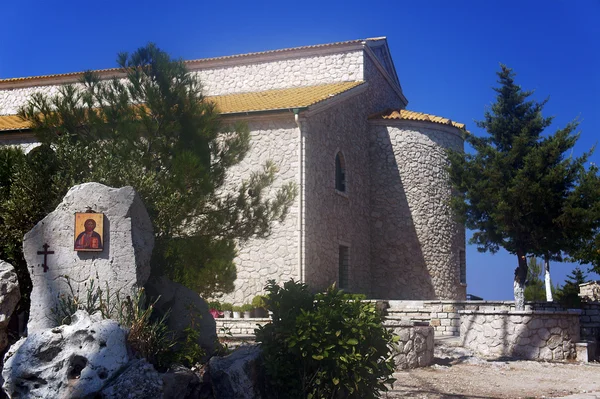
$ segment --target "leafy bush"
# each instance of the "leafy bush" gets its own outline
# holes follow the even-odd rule
[[[233,305],[230,303],[229,303],[226,302],[221,305],[221,310],[224,311],[232,311],[233,309]]]
[[[250,304],[243,304],[241,307],[241,311],[246,312],[248,312],[253,310],[253,306]]]
[[[128,330],[127,342],[135,353],[147,360],[158,368],[163,369],[170,365],[174,359],[184,358],[177,353],[172,353],[172,349],[176,343],[175,337],[167,328],[168,313],[160,318],[152,317],[154,306],[158,299],[148,304],[145,292],[143,288],[136,290],[133,297],[127,296],[123,299],[118,292],[111,294],[108,284],[104,290],[95,283],[96,279],[89,279],[89,285],[85,283],[85,296],[80,296],[80,291],[73,288],[69,276],[63,276],[69,289],[70,294],[61,294],[57,305],[51,310],[56,325],[71,323],[71,317],[77,310],[84,310],[89,314],[100,313],[104,319],[114,319]],[[180,352],[196,354],[186,346]],[[186,342],[190,338],[186,336]]]
[[[262,308],[266,309],[267,307],[266,300],[265,296],[260,295],[256,295],[252,300],[252,302],[251,303],[254,308]]]
[[[276,398],[345,398],[380,397],[380,391],[387,390],[386,384],[393,382],[392,375],[394,366],[389,347],[393,340],[392,334],[382,326],[381,319],[373,304],[360,301],[332,286],[325,293],[312,295],[305,284],[288,280],[282,288],[272,280],[265,286],[268,293],[266,301],[268,307],[273,313],[273,322],[257,329],[256,338],[263,350],[267,389]]]

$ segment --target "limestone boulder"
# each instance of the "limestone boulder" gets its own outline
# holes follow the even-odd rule
[[[163,399],[196,399],[201,397],[202,383],[199,376],[193,371],[181,365],[173,365],[169,370],[161,375],[163,383]]]
[[[242,346],[228,356],[211,358],[209,362],[209,373],[215,399],[237,398],[240,399],[257,399],[265,397],[263,384],[264,378],[262,371],[261,352],[259,346]]]
[[[71,188],[57,208],[43,219],[30,231],[24,237],[23,249],[33,284],[28,332],[33,332],[56,325],[53,309],[57,308],[59,296],[71,294],[64,277],[68,276],[74,290],[84,297],[93,278],[96,286],[105,287],[107,283],[112,293],[119,291],[123,297],[132,293],[133,287],[142,287],[148,279],[150,272],[150,261],[154,240],[152,225],[145,207],[141,200],[132,187],[113,188],[97,183],[85,183]],[[75,236],[74,237],[75,212],[85,212],[89,210],[104,214],[103,241],[103,250],[99,252],[80,252],[74,250]],[[44,266],[44,255],[37,252],[54,252],[46,256],[46,269]]]
[[[128,364],[120,373],[117,377],[106,386],[101,391],[96,397],[100,399],[120,399],[124,398],[133,399],[146,399],[151,398],[156,399],[163,398],[163,382],[158,372],[144,359],[135,359]]]
[[[88,315],[85,311],[78,311],[72,318],[73,324],[36,331],[9,348],[5,356],[2,376],[4,380],[3,389],[11,398],[77,398],[92,397],[109,381],[119,374],[121,370],[130,360],[126,343],[127,332],[119,326],[117,322],[112,320],[101,320],[97,317]]]
[[[0,260],[0,353],[4,350],[8,344],[8,338],[6,330],[11,317],[21,297],[17,276],[14,267],[10,264],[4,261]]]
[[[210,312],[206,301],[200,297],[197,293],[178,283],[173,282],[163,276],[149,281],[146,287],[149,298],[160,298],[155,307],[159,314],[164,314],[169,311],[168,326],[169,330],[175,332],[179,337],[183,336],[185,329],[189,327],[199,331],[198,344],[206,351],[207,358],[215,352],[216,342],[217,342],[216,323]]]

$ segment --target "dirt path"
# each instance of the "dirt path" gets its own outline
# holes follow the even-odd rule
[[[600,392],[600,365],[596,363],[585,364],[571,363],[556,363],[525,361],[488,361],[474,357],[471,353],[461,348],[442,346],[436,346],[436,363],[430,367],[396,373],[394,376],[397,380],[391,391],[383,395],[384,398],[429,399],[503,399],[556,398],[579,393]],[[591,395],[591,399],[597,396]]]

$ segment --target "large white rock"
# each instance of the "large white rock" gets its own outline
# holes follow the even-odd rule
[[[99,320],[83,311],[77,311],[72,319],[74,324],[47,329],[30,334],[27,338],[23,338],[10,348],[5,356],[2,374],[4,380],[3,389],[11,398],[77,398],[92,397],[130,361],[126,343],[127,332],[113,320]]]
[[[6,331],[9,321],[21,296],[17,276],[12,265],[4,261],[0,260],[0,352],[4,350],[8,343],[8,339]]]
[[[80,297],[85,297],[87,288],[94,278],[94,284],[105,288],[107,282],[112,294],[118,291],[124,296],[130,295],[133,287],[142,287],[150,275],[150,259],[154,242],[152,225],[143,203],[132,187],[112,188],[96,183],[87,183],[72,187],[57,208],[36,225],[24,238],[23,249],[33,283],[28,331],[31,332],[56,325],[51,314],[57,303],[60,294],[71,294],[63,276],[68,276],[75,290],[79,291]],[[79,212],[86,212],[87,208],[104,214],[104,248],[102,252],[75,252],[74,247],[74,213]],[[41,266],[45,258],[37,252],[43,250],[43,244],[48,244],[48,250],[55,253],[47,256],[47,273]]]

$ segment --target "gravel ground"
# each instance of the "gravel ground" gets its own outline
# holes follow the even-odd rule
[[[600,364],[596,363],[581,364],[577,363],[558,363],[523,361],[488,361],[476,357],[469,351],[451,344],[436,342],[435,363],[430,367],[395,373],[396,381],[390,391],[381,396],[385,398],[426,399],[508,399],[551,398],[568,397],[572,399],[600,399]]]

